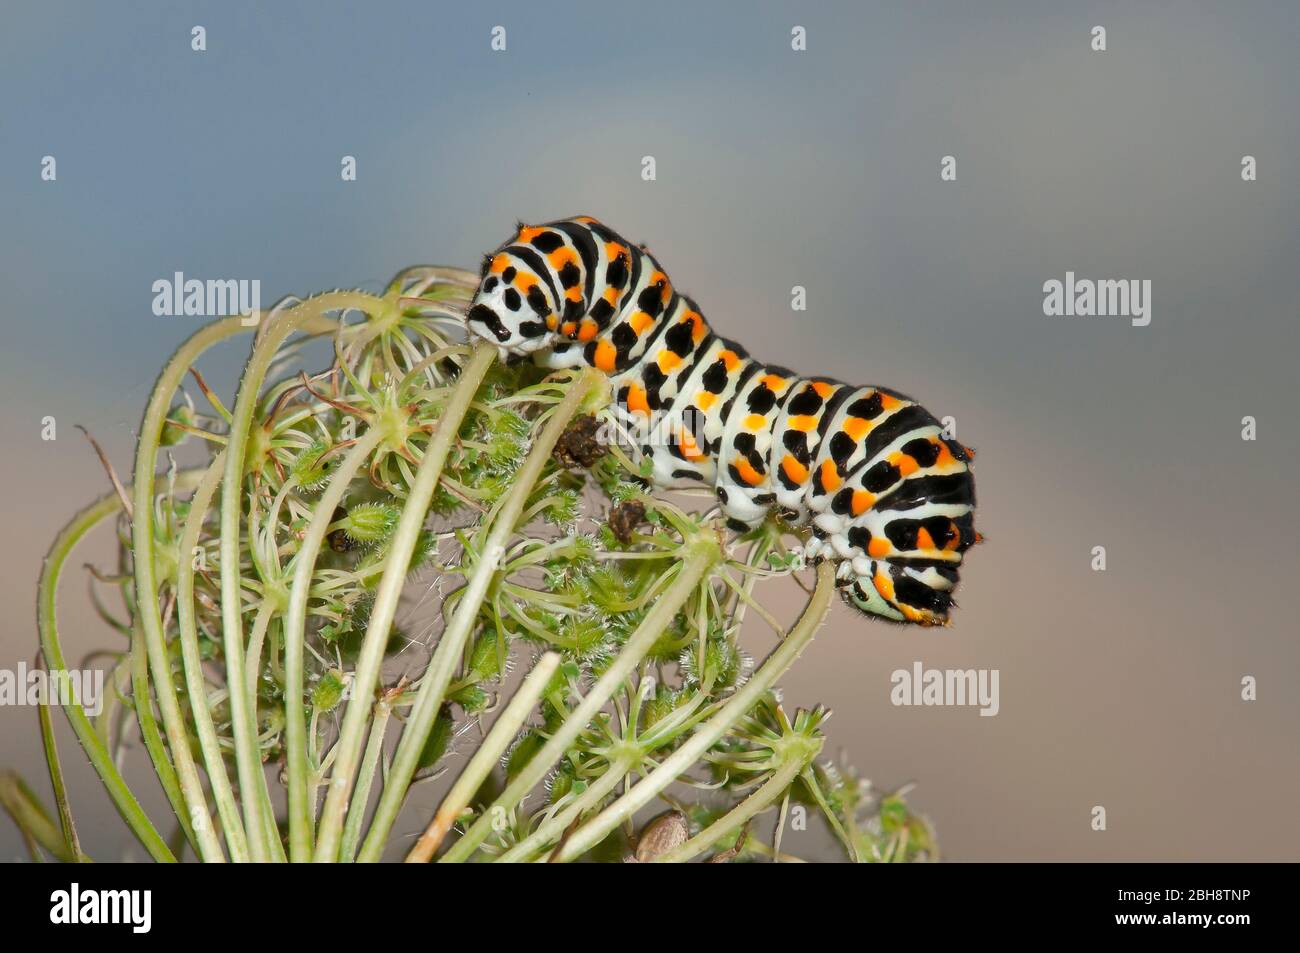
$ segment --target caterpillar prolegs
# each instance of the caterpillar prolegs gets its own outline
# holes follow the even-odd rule
[[[468,328],[513,356],[527,355],[551,369],[590,365],[609,375],[616,395],[616,411],[653,464],[653,482],[662,488],[701,482],[712,486],[733,529],[752,528],[778,507],[794,525],[812,527],[806,555],[838,561],[837,574],[845,599],[864,612],[900,622],[946,625],[964,551],[980,538],[973,527],[974,489],[969,450],[943,434],[942,424],[907,396],[879,387],[854,387],[826,377],[806,378],[750,358],[743,346],[714,334],[693,300],[677,291],[653,255],[588,216],[524,227],[484,260],[480,286],[467,313]]]

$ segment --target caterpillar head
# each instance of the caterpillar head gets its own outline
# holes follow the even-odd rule
[[[496,344],[507,354],[522,355],[549,346],[550,324],[554,323],[554,307],[546,284],[533,268],[510,251],[501,251],[485,259],[480,286],[466,315],[467,325],[472,332]]]

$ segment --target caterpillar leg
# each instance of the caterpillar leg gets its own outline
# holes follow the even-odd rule
[[[949,611],[953,607],[952,592],[957,582],[957,571],[944,567],[906,565],[892,561],[855,559],[842,565],[852,565],[851,581],[845,591],[845,600],[862,612],[894,621],[930,626],[949,624]]]

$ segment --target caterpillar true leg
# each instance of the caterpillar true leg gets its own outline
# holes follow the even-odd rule
[[[885,388],[851,386],[826,378],[808,378],[753,360],[741,346],[713,333],[694,301],[678,292],[652,255],[587,216],[535,226],[520,225],[512,238],[485,258],[480,288],[466,316],[469,329],[513,356],[529,355],[547,367],[593,366],[611,376],[619,417],[652,462],[652,480],[661,487],[700,482],[712,486],[733,528],[757,526],[775,507],[812,531],[806,555],[835,560],[845,600],[867,613],[900,622],[946,625],[964,551],[980,538],[972,523],[975,500],[969,450],[943,435],[941,423],[911,399]]]

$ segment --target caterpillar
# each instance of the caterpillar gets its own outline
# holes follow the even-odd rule
[[[663,489],[703,483],[713,488],[730,527],[741,532],[759,525],[774,509],[794,525],[812,530],[804,555],[835,560],[837,582],[845,601],[867,614],[902,623],[947,625],[964,552],[981,538],[974,528],[974,481],[968,465],[974,453],[944,434],[941,423],[907,396],[881,387],[855,387],[827,377],[800,377],[790,370],[753,360],[742,346],[714,333],[692,298],[678,292],[654,256],[589,216],[519,227],[513,237],[484,257],[480,283],[464,318],[469,329],[515,359],[527,355],[548,369],[593,366],[609,376],[616,397],[615,412],[652,463],[652,482]]]

